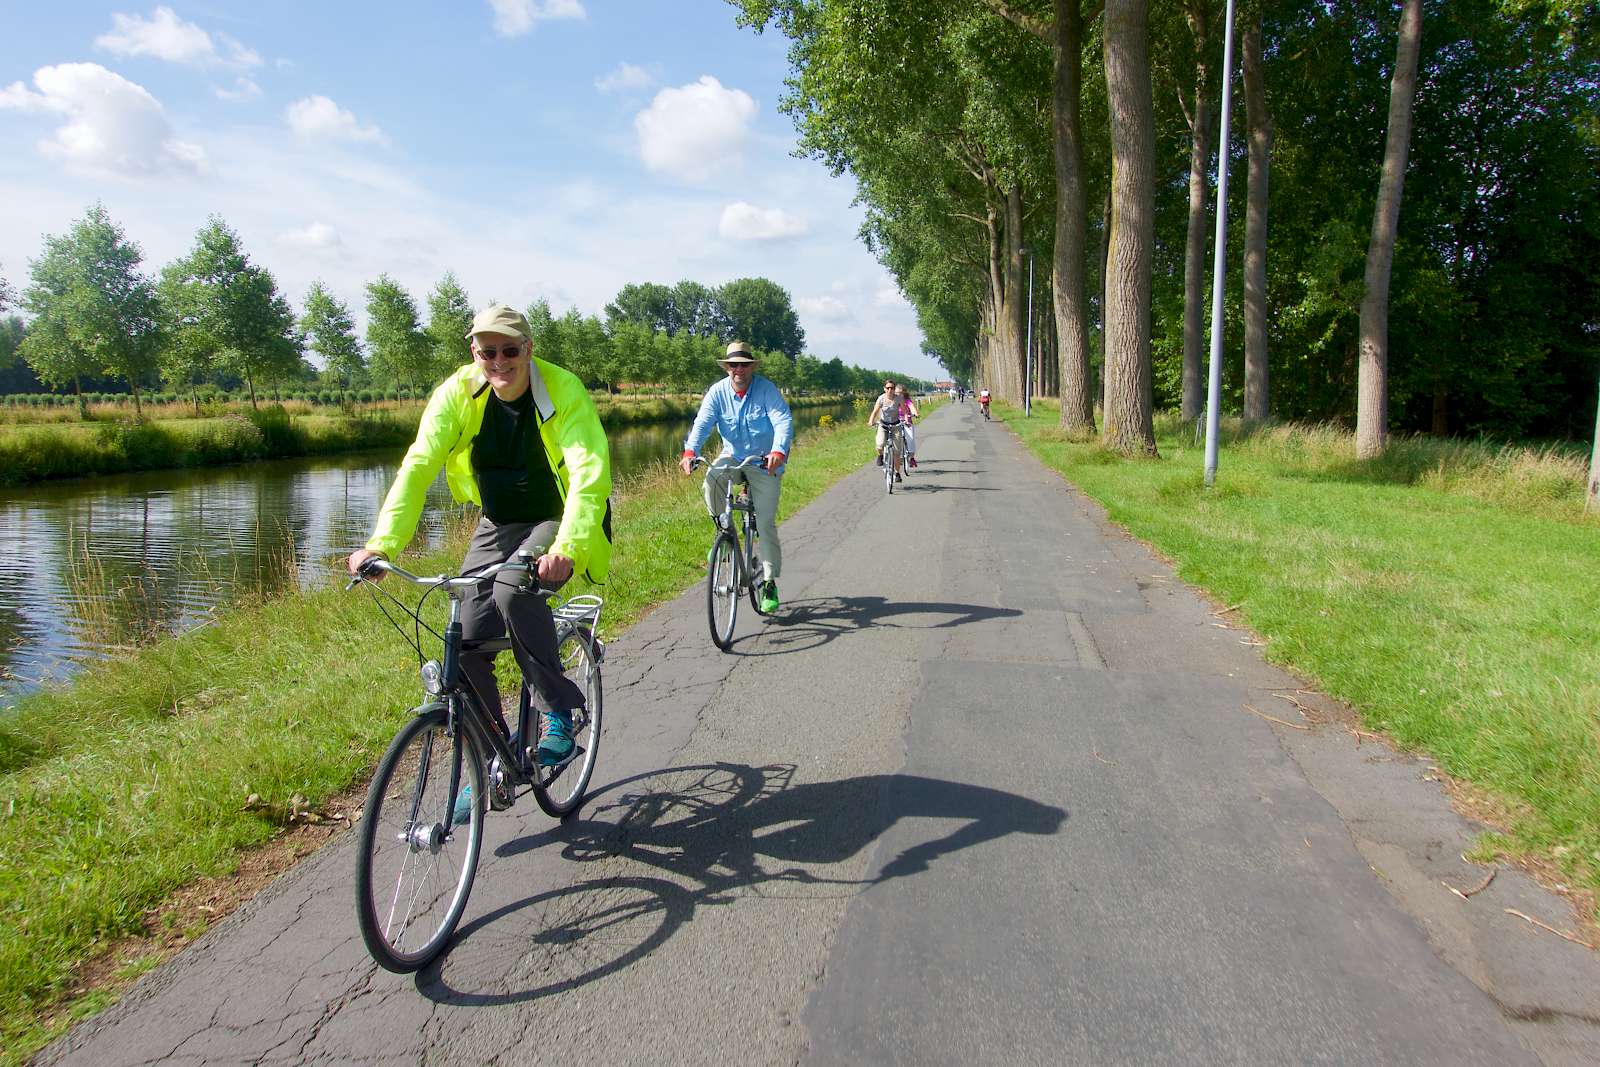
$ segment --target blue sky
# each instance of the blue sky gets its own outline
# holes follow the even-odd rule
[[[322,278],[360,316],[364,284],[386,271],[421,300],[446,270],[455,270],[474,303],[548,301],[596,314],[624,283],[692,279],[714,285],[739,276],[765,275],[791,291],[813,355],[936,377],[939,367],[921,353],[913,312],[855,235],[861,219],[849,178],[832,178],[819,163],[793,158],[794,126],[777,110],[787,69],[785,39],[738,28],[725,0],[462,0],[450,3],[179,2],[167,5],[5,2],[0,39],[0,274],[20,288],[44,235],[62,232],[97,199],[143,248],[151,272],[186,251],[209,214],[221,214],[297,306],[312,280]]]

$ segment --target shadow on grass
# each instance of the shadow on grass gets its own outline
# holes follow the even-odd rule
[[[526,1002],[566,992],[620,971],[662,945],[704,906],[732,907],[777,895],[854,896],[885,882],[919,875],[953,852],[1012,834],[1054,835],[1068,816],[1066,810],[992,788],[903,774],[859,776],[842,780],[793,785],[795,766],[716,763],[648,772],[610,784],[590,796],[580,816],[502,846],[495,855],[514,856],[543,847],[560,847],[564,859],[579,865],[599,862],[604,870],[561,889],[537,893],[477,918],[460,930],[448,956],[417,975],[417,990],[438,1003],[482,1007]],[[850,861],[902,820],[918,820],[917,842],[874,865],[862,879],[838,878],[811,868]],[[619,859],[639,873],[616,873]]]

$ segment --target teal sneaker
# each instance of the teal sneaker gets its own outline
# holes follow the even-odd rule
[[[545,767],[561,766],[572,758],[575,748],[572,733],[572,714],[567,711],[551,711],[545,715],[545,727],[537,748],[537,762]]]
[[[456,799],[452,814],[452,826],[467,825],[470,821],[473,805],[472,785],[468,784],[461,788]]]
[[[770,614],[778,610],[780,603],[775,581],[767,580],[760,586],[760,604],[762,612]]]

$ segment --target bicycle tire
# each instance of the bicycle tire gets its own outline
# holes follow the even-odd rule
[[[719,649],[727,651],[731,644],[736,621],[740,594],[739,582],[741,577],[737,541],[731,533],[724,531],[719,533],[713,545],[708,562],[707,590],[708,594],[708,620],[712,638]]]
[[[380,762],[370,784],[359,828],[355,886],[358,924],[370,954],[380,966],[397,973],[411,973],[430,963],[445,949],[467,903],[482,846],[486,790],[484,756],[459,722],[454,737],[449,736],[447,709],[436,707],[416,715],[400,729]],[[455,821],[456,798],[451,782],[470,785],[472,797],[464,842]],[[406,944],[413,934],[420,934],[421,940]]]
[[[752,610],[759,616],[765,616],[760,603],[761,568],[757,548],[759,544],[759,533],[752,519],[746,534],[744,560],[743,567],[745,580],[744,584]]]
[[[576,750],[581,749],[572,761],[557,770],[535,767],[533,792],[539,807],[549,816],[560,819],[580,807],[595,766],[602,727],[603,697],[600,666],[593,653],[593,633],[586,628],[565,626],[558,631],[557,646],[564,673],[585,693],[586,707],[573,712],[573,738]]]
[[[885,447],[885,470],[886,492],[892,496],[894,490],[894,483],[895,469],[898,462],[898,451],[892,443]]]

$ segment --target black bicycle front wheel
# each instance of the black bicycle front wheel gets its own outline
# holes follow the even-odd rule
[[[585,707],[572,711],[573,758],[563,766],[555,768],[535,767],[533,791],[538,805],[548,815],[559,818],[569,814],[580,806],[593,773],[600,740],[603,709],[603,696],[600,667],[592,631],[564,626],[558,633],[558,654],[564,673],[585,694]]]
[[[735,625],[740,594],[739,582],[741,577],[737,543],[733,535],[722,531],[714,542],[708,562],[707,600],[709,625],[713,642],[722,650],[727,651],[731,644]]]
[[[388,970],[406,974],[427,965],[444,950],[466,906],[482,845],[485,793],[484,758],[466,731],[458,725],[453,737],[448,731],[448,714],[442,707],[420,713],[400,730],[379,764],[371,782],[359,827],[355,891],[358,922],[365,944],[376,962]]]

